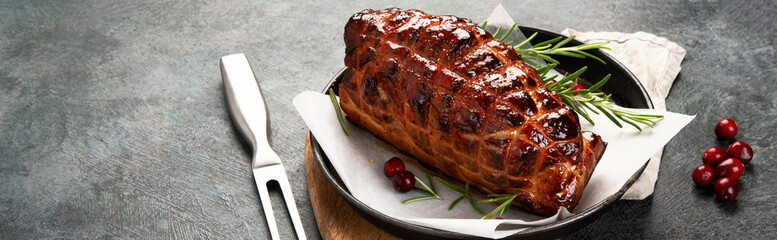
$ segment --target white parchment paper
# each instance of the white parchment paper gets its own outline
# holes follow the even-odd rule
[[[478,213],[465,201],[460,202],[454,209],[448,211],[448,206],[461,195],[436,182],[433,183],[443,200],[427,200],[405,204],[400,203],[407,199],[425,195],[413,191],[404,194],[396,192],[391,185],[391,181],[382,174],[383,165],[390,157],[401,156],[405,160],[408,170],[429,184],[425,177],[427,174],[436,175],[419,166],[411,159],[403,156],[387,144],[383,143],[368,132],[345,121],[352,136],[345,136],[338,121],[331,102],[328,96],[317,92],[304,92],[295,97],[294,104],[298,111],[325,152],[333,166],[353,196],[377,211],[402,221],[433,228],[488,238],[501,238],[526,229],[528,227],[549,224],[585,210],[617,192],[635,172],[639,170],[653,154],[661,150],[664,145],[688,123],[692,120],[692,116],[656,110],[631,109],[635,112],[665,115],[654,128],[648,128],[641,132],[627,125],[624,129],[618,128],[602,115],[590,115],[598,125],[592,126],[580,117],[582,128],[599,134],[608,145],[589,182],[579,203],[572,213],[563,208],[553,217],[544,217],[535,215],[513,208],[506,212],[501,219],[479,220],[482,215]],[[494,32],[499,25],[505,30],[515,22],[500,4],[488,19],[487,30]],[[506,41],[519,42],[526,38],[516,30]],[[479,207],[488,213],[495,208],[497,204],[478,203]],[[483,196],[475,196],[476,200]]]
[[[390,179],[383,176],[382,168],[385,160],[400,155],[368,132],[345,121],[352,136],[345,136],[338,120],[329,96],[316,92],[307,91],[296,96],[292,102],[317,140],[346,186],[355,198],[379,212],[400,220],[424,226],[455,232],[490,238],[499,238],[507,236],[531,226],[548,224],[572,215],[564,210],[555,216],[547,218],[535,215],[513,208],[506,212],[502,219],[479,220],[480,216],[467,202],[461,201],[451,212],[447,209],[450,203],[461,195],[438,183],[434,182],[438,192],[444,200],[427,200],[405,204],[400,203],[407,199],[424,195],[413,191],[403,194],[398,192],[392,188]],[[640,132],[629,126],[618,128],[603,115],[590,114],[597,125],[593,126],[581,119],[582,128],[599,134],[608,145],[590,180],[578,205],[572,213],[581,212],[618,191],[635,172],[639,170],[652,155],[659,150],[694,117],[688,115],[649,109],[630,109],[633,111],[650,114],[660,114],[666,116],[653,128],[647,128]],[[421,168],[409,161],[405,161],[408,169],[421,179],[425,179],[425,169]],[[479,203],[480,207],[487,213],[495,208],[495,204]]]

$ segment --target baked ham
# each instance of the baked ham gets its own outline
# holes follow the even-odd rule
[[[466,19],[448,15],[434,16],[418,10],[402,10],[394,8],[378,11],[368,9],[353,15],[345,26],[346,70],[339,86],[340,105],[350,120],[424,163],[461,182],[467,182],[481,191],[490,194],[518,194],[512,204],[539,215],[553,215],[562,207],[572,210],[576,205],[606,145],[597,134],[581,131],[578,116],[553,92],[546,88],[535,69],[524,62],[510,46],[495,39],[487,32]]]

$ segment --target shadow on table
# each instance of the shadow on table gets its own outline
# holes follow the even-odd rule
[[[566,239],[632,239],[627,236],[644,236],[643,232],[646,220],[645,216],[649,215],[653,204],[653,195],[652,195],[643,200],[622,200],[615,202],[613,208],[606,212],[597,220],[584,228],[573,234],[566,237]],[[616,225],[607,223],[620,223]]]

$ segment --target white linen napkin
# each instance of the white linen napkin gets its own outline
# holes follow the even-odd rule
[[[575,39],[585,42],[592,42],[611,41],[607,46],[613,50],[609,51],[604,50],[622,63],[634,74],[645,88],[652,101],[655,108],[661,110],[666,110],[665,100],[676,77],[681,69],[681,63],[686,53],[685,49],[668,39],[644,32],[631,33],[609,32],[580,32],[570,29],[566,29],[561,33],[568,36],[575,35]],[[653,193],[661,159],[662,151],[658,151],[650,160],[644,171],[638,179],[621,199],[634,200],[641,200],[649,196]]]

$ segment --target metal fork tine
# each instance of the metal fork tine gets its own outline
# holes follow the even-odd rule
[[[278,182],[282,191],[286,205],[291,217],[292,223],[296,233],[298,239],[306,240],[305,234],[298,211],[296,204],[294,200],[292,191],[288,182],[286,174],[279,174],[277,178],[283,178],[283,181],[279,180]]]
[[[257,185],[261,203],[263,207],[264,212],[268,225],[272,239],[280,239],[276,221],[275,222],[274,214],[268,189],[267,184],[267,179],[256,177],[256,185]]]
[[[260,198],[266,216],[272,239],[280,239],[277,224],[275,220],[271,202],[270,201],[267,183],[271,181],[276,181],[283,196],[283,200],[288,210],[297,238],[305,240],[306,238],[299,214],[288,179],[285,173],[285,168],[281,165],[273,165],[255,169],[254,168],[254,173],[259,191]]]

